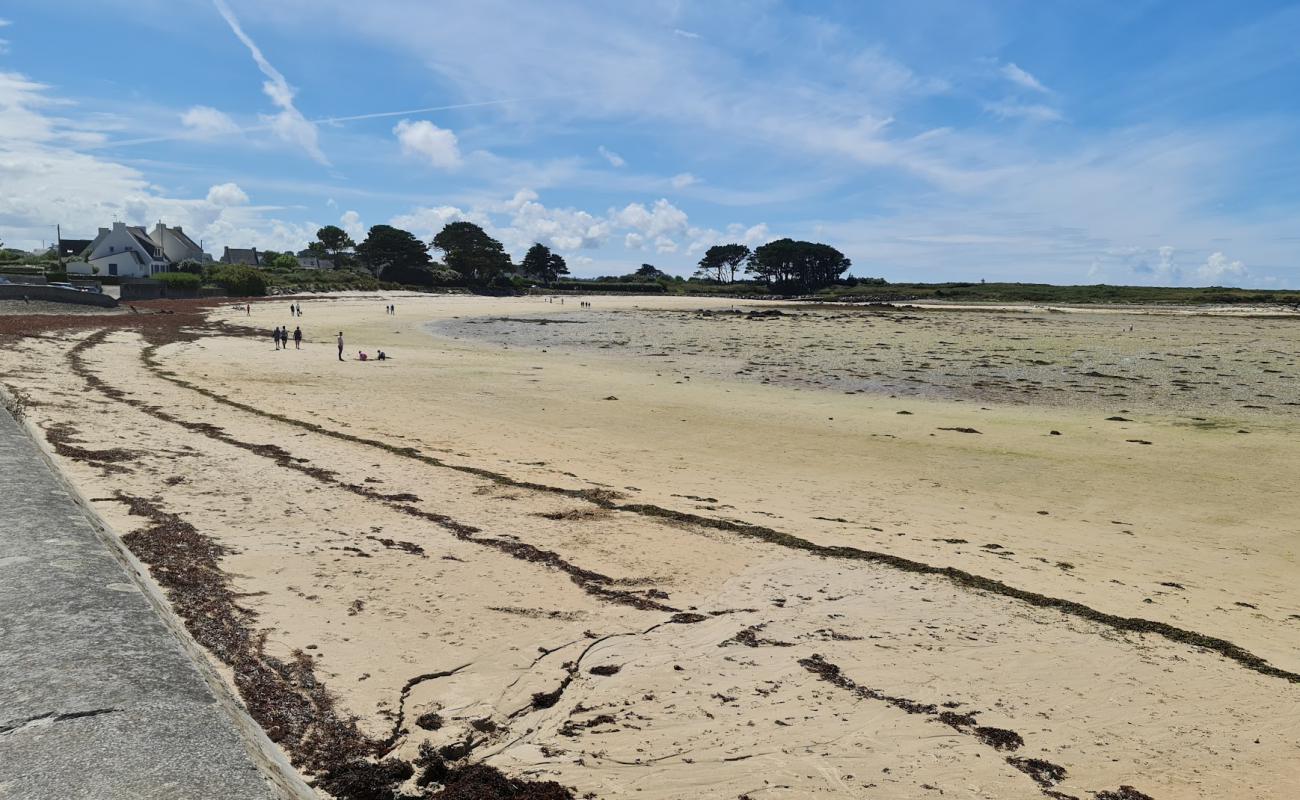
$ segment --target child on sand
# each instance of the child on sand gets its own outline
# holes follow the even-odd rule
[[[338,361],[344,361],[343,355],[344,347],[344,341],[342,332],[339,332],[337,337],[338,357]]]

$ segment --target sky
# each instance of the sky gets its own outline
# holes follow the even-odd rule
[[[575,275],[624,274],[644,262],[686,276],[712,244],[792,238],[826,242],[852,258],[854,274],[898,281],[965,280],[1300,288],[1300,5],[1262,2],[870,0],[640,0],[634,3],[481,0],[0,0],[0,241],[27,249],[53,240],[57,223],[67,238],[86,238],[113,222],[180,225],[217,257],[224,246],[299,250],[323,224],[337,224],[359,239],[373,224],[393,224],[428,240],[448,221],[469,220],[484,226],[518,258],[535,241],[561,252]]]

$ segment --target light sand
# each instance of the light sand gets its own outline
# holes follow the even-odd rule
[[[760,352],[837,330],[824,320],[737,321],[726,328],[736,352],[681,347],[664,364],[665,324],[705,337],[717,320],[647,312],[733,306],[697,299],[600,297],[583,333],[535,325],[540,347],[491,336],[445,338],[469,318],[551,315],[582,320],[574,300],[391,296],[303,300],[304,319],[289,319],[286,300],[218,314],[240,324],[303,324],[309,339],[302,352],[274,353],[270,341],[217,336],[158,348],[151,370],[137,334],[117,331],[84,352],[84,365],[107,384],[184,421],[215,423],[231,441],[272,445],[336,474],[324,480],[105,395],[68,370],[64,353],[83,333],[24,339],[0,357],[1,381],[29,396],[28,416],[39,424],[72,422],[86,448],[126,447],[139,453],[117,473],[80,460],[65,465],[89,497],[149,496],[234,552],[221,559],[276,653],[309,652],[320,678],[371,735],[385,738],[403,713],[395,754],[413,759],[420,743],[477,739],[472,755],[513,775],[553,779],[596,797],[1033,797],[1051,791],[1083,798],[1127,784],[1155,798],[1293,797],[1300,793],[1300,686],[1207,650],[880,563],[797,549],[772,539],[782,534],[961,570],[1119,617],[1141,617],[1232,642],[1282,670],[1300,672],[1294,475],[1300,474],[1300,439],[1291,406],[1249,411],[1219,405],[1197,426],[1185,398],[1163,410],[1153,394],[1115,423],[1097,402],[981,402],[970,397],[894,397],[820,389],[807,364],[737,376]],[[1295,345],[1263,320],[1176,319],[1177,332],[1137,316],[1150,335],[1191,336],[1213,351],[1229,323],[1283,363]],[[444,466],[244,411],[161,376],[159,370],[221,398],[441,460]],[[992,326],[964,347],[993,351],[998,322],[945,315],[923,327]],[[767,527],[771,535],[665,518],[641,505]],[[335,362],[332,334],[343,329],[350,351],[386,349],[390,363]],[[533,546],[596,578],[511,555],[510,542]],[[1017,732],[1024,745],[1001,751],[975,734],[976,725]],[[141,524],[110,498],[95,505],[123,533]],[[1268,376],[1281,401],[1295,401],[1294,364]],[[550,489],[618,491],[601,506]],[[604,325],[615,325],[629,344],[601,347]],[[537,709],[532,696],[565,686],[553,706]],[[444,725],[426,732],[413,719],[437,711]],[[942,711],[978,712],[974,721],[939,720]],[[402,511],[407,506],[446,517],[442,525]],[[1054,777],[1026,760],[1041,759],[1066,771]],[[676,612],[701,613],[703,620],[672,622]],[[479,530],[458,537],[452,522]]]

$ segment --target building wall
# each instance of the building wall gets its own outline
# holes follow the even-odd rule
[[[118,303],[113,297],[103,294],[85,292],[60,287],[29,285],[0,284],[0,300],[21,300],[25,297],[33,301],[48,301],[82,305],[90,305],[104,307],[116,307]]]
[[[146,277],[153,273],[152,256],[146,251],[129,231],[124,223],[115,222],[112,229],[99,241],[87,260],[91,267],[99,266],[99,275],[103,276],[114,275],[129,277]],[[133,256],[132,252],[139,254],[139,261]],[[115,264],[116,270],[110,268]]]

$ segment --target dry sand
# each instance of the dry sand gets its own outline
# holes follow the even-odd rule
[[[593,298],[593,310],[529,299],[389,295],[303,299],[304,318],[289,318],[287,298],[212,315],[236,325],[304,325],[304,350],[275,353],[270,340],[227,335],[148,341],[131,329],[64,331],[6,341],[0,379],[60,449],[67,471],[119,533],[146,526],[129,498],[145,498],[223,550],[213,559],[269,659],[318,680],[386,755],[413,761],[424,741],[440,747],[471,740],[469,758],[521,778],[558,781],[579,796],[665,798],[927,797],[1288,798],[1300,796],[1300,577],[1294,476],[1300,473],[1297,319],[783,308],[788,316],[750,318],[750,304],[674,298]],[[282,742],[309,773],[305,739],[287,733]],[[332,336],[342,329],[351,361],[336,362]],[[359,363],[355,351],[380,348],[392,361]],[[241,660],[213,652],[237,686]]]

